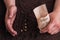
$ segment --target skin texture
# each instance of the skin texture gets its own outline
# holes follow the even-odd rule
[[[17,32],[13,29],[12,25],[13,27],[13,23],[14,21],[16,16],[17,8],[15,5],[15,0],[4,0],[4,1],[6,5],[7,11],[6,9],[5,21],[6,28],[11,35],[13,36],[17,35]]]
[[[42,33],[48,32],[49,33],[52,35],[57,33],[60,32],[60,16],[59,18],[60,12],[53,11],[55,12],[50,13],[51,20],[47,27],[41,31],[43,32]]]
[[[60,32],[60,0],[56,0],[55,4],[54,9],[50,14],[51,21],[50,22],[46,28],[42,30],[42,33],[48,32],[49,33],[52,35],[57,33]]]
[[[49,33],[52,35],[57,33],[60,32],[60,11],[59,13],[60,9],[60,0],[56,0],[55,4],[54,9],[50,14],[51,21],[50,22],[46,28],[42,30],[42,33],[48,32]],[[7,10],[6,11],[5,20],[6,28],[8,31],[12,36],[16,36],[17,34],[17,32],[13,29],[12,25],[13,27],[13,23],[14,21],[16,16],[17,8],[15,5],[15,0],[4,0],[4,2],[6,5]]]

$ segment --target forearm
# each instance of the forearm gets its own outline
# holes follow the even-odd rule
[[[60,0],[56,0],[55,3],[54,10],[56,11],[60,11]]]
[[[11,6],[15,6],[15,0],[4,0],[4,2],[6,6],[6,8],[10,7]]]

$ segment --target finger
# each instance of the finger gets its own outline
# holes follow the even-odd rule
[[[57,29],[57,27],[55,26],[52,28],[51,28],[49,33],[51,34],[51,33]]]
[[[39,32],[41,33],[45,33],[49,30],[46,29],[49,27],[47,27],[43,29]]]
[[[15,18],[14,16],[11,20],[11,23],[10,24],[12,28],[13,24],[13,23],[15,19]],[[15,30],[15,32],[16,32],[16,31]],[[14,35],[14,34],[13,33],[13,35]]]
[[[16,16],[15,16],[11,18],[10,23],[11,28],[13,26],[13,22],[14,22]],[[17,35],[17,32],[12,28],[10,29],[13,30],[12,36],[13,34],[13,36]]]
[[[10,22],[12,21],[6,17],[5,22],[6,26],[6,30],[7,28],[8,32],[11,32],[9,33],[13,36],[17,35],[17,32],[13,29],[12,25],[14,25]]]
[[[58,26],[59,30],[60,28],[60,23],[55,25]]]
[[[48,29],[48,33],[51,33],[52,28],[54,28],[55,24],[54,22],[50,22],[48,26],[47,25]]]
[[[41,29],[41,33],[50,32],[53,27],[55,24],[56,23],[50,22],[47,26],[47,27],[42,30]]]
[[[15,15],[10,19],[9,20],[11,21],[7,21],[11,23],[8,23],[8,29],[10,30],[8,30],[11,34],[13,36],[17,35],[17,32],[13,29],[12,25],[13,27],[13,23],[15,19]],[[13,15],[13,12],[12,13]]]
[[[13,36],[17,35],[17,32],[13,29],[12,24],[13,26],[13,21],[15,20],[11,20],[15,18],[15,15],[13,18],[9,19],[8,13],[9,14],[8,12],[10,11],[7,10],[5,18],[6,29],[7,29],[9,33]]]
[[[13,25],[16,15],[14,15],[11,19],[11,24]]]
[[[8,31],[9,31],[12,36],[18,35],[17,34],[17,33],[13,28],[11,22],[10,24],[10,19],[9,19],[6,25],[8,25],[6,27]]]
[[[51,32],[51,35],[55,34],[59,32],[59,28],[57,28]]]

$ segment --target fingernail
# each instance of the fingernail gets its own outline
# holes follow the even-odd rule
[[[40,33],[43,33],[41,30]]]
[[[9,18],[12,18],[12,16],[9,16]]]
[[[40,31],[40,33],[44,33],[46,32]]]
[[[16,30],[13,35],[12,33],[12,36],[16,36],[17,34]]]

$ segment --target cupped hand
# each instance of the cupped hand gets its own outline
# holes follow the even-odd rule
[[[50,20],[51,18],[50,22],[47,27],[42,30],[42,33],[48,32],[49,33],[52,35],[57,33],[60,32],[60,12],[56,11],[54,11],[50,13]]]
[[[12,6],[8,8],[7,9],[5,17],[5,22],[6,28],[8,31],[12,36],[16,36],[17,34],[17,33],[13,28],[13,24],[16,16],[17,8],[16,6]]]

